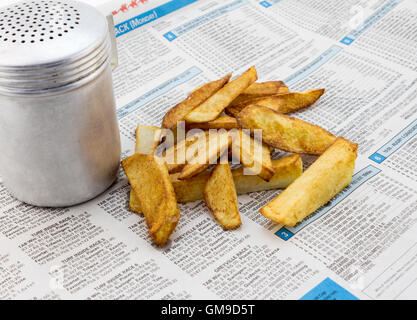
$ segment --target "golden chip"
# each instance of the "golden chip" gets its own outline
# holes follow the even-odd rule
[[[236,228],[241,225],[237,196],[232,174],[229,164],[217,164],[214,169],[213,169],[204,189],[204,197],[206,205],[211,211],[216,220],[222,225],[223,229],[228,230]]]
[[[262,129],[262,141],[273,147],[289,152],[294,153],[318,155],[322,154],[336,139],[334,135],[322,128],[307,122],[284,115],[266,107],[254,105],[250,105],[240,112],[237,119],[242,128],[253,129]]]
[[[273,221],[284,225],[293,226],[328,202],[338,193],[350,184],[354,169],[358,145],[342,138],[340,136],[307,170],[286,189],[272,201],[263,207],[260,211],[265,217]]]
[[[257,73],[255,67],[252,67],[238,77],[227,84],[204,102],[188,114],[185,118],[186,122],[195,123],[207,122],[215,120],[231,102],[253,83],[257,78]]]
[[[145,216],[150,235],[158,245],[163,246],[167,241],[177,225],[180,215],[174,190],[165,162],[161,159],[152,155],[136,154],[123,160],[122,165],[131,186],[140,205],[141,210]]]
[[[230,80],[231,73],[223,78],[215,81],[210,82],[194,90],[190,94],[186,99],[175,106],[167,112],[163,119],[162,126],[164,128],[171,129],[177,126],[177,121],[183,121],[186,115],[205,101],[209,98],[219,90]]]

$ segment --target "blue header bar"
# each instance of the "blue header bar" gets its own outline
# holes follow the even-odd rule
[[[149,23],[169,14],[182,8],[193,3],[197,2],[199,0],[172,0],[172,1],[148,11],[135,17],[121,23],[115,26],[116,34],[116,38],[138,28]]]

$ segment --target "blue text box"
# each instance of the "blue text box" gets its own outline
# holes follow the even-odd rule
[[[283,0],[269,0],[267,1],[261,1],[259,4],[266,8],[273,6],[273,5],[278,3],[282,1]]]
[[[370,159],[377,163],[382,163],[386,158],[378,153],[375,153],[368,158]]]
[[[359,300],[358,298],[335,282],[329,278],[327,278],[321,282],[315,287],[301,298],[300,300]]]
[[[267,1],[263,1],[259,3],[260,5],[266,8],[267,8],[273,5]]]
[[[351,45],[349,44],[353,43],[354,39],[348,37],[344,37],[341,41],[341,43],[348,45]]]
[[[284,227],[280,229],[274,234],[276,235],[282,239],[286,241],[287,240],[291,238],[294,234],[290,231]]]

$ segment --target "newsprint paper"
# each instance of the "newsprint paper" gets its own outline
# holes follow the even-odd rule
[[[417,0],[268,0],[264,1],[244,0],[126,0],[106,2],[85,0],[114,18],[119,60],[113,75],[124,158],[134,153],[134,131],[138,124],[160,125],[166,111],[187,96],[195,87],[233,71],[235,76],[255,64],[261,81],[283,80],[293,92],[325,87],[326,93],[314,106],[294,115],[360,144],[352,183],[329,203],[294,227],[286,227],[270,222],[257,211],[280,191],[255,192],[238,197],[243,224],[238,230],[225,231],[217,224],[202,201],[180,204],[181,219],[168,244],[161,249],[151,241],[143,216],[128,211],[130,187],[122,169],[115,184],[96,199],[75,207],[54,209],[33,207],[15,200],[0,183],[0,299],[413,299],[417,295]],[[307,167],[314,157],[302,157]]]

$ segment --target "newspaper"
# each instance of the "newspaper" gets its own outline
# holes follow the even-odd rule
[[[150,240],[144,218],[128,210],[130,187],[121,169],[116,183],[106,192],[90,202],[70,208],[36,208],[17,201],[0,185],[0,299],[406,299],[417,298],[417,116],[417,0],[328,1],[284,0],[253,1],[249,0],[171,0],[120,0],[101,4],[100,11],[114,16],[120,65],[114,70],[114,83],[124,158],[134,153],[134,130],[138,124],[160,125],[164,113],[197,86],[231,72],[238,74],[252,65],[256,65],[261,81],[283,80],[293,92],[326,87],[326,93],[314,106],[294,115],[360,144],[353,182],[329,203],[294,227],[284,227],[271,222],[258,213],[258,209],[278,195],[277,190],[242,195],[238,198],[243,225],[236,231],[224,231],[214,220],[202,201],[180,205],[181,219],[167,246],[161,249]],[[304,157],[306,166],[316,158]]]

